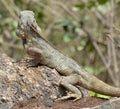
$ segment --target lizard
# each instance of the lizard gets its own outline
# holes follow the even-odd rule
[[[64,55],[53,47],[46,39],[42,36],[41,29],[38,25],[34,16],[34,12],[29,10],[23,10],[25,11],[21,11],[19,17],[17,30],[16,32],[17,36],[21,38],[23,42],[23,45],[26,52],[29,56],[33,58],[32,64],[35,65],[40,64],[48,66],[48,67],[56,69],[59,73],[63,75],[63,76],[60,82],[60,85],[64,86],[67,90],[71,92],[72,93],[57,99],[64,100],[62,99],[67,99],[71,97],[75,98],[75,100],[81,99],[82,95],[80,91],[77,87],[75,87],[76,84],[81,86],[89,90],[102,94],[115,97],[119,97],[120,95],[120,88],[109,85],[106,83],[102,81],[90,73],[85,70],[80,66],[78,64],[76,61]]]

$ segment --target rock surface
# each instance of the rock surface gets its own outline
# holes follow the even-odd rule
[[[47,106],[51,106],[54,105],[54,101],[60,94],[59,88],[57,84],[58,84],[59,80],[61,77],[56,70],[43,66],[34,67],[30,67],[28,68],[25,66],[25,62],[23,62],[24,64],[20,64],[20,62],[16,62],[12,59],[8,57],[4,54],[0,55],[0,109],[7,109],[11,108],[14,104],[24,101],[26,101],[33,98],[41,100],[43,102],[39,102]]]
[[[59,86],[59,81],[61,80],[62,76],[60,76],[58,72],[54,69],[49,68],[45,66],[41,66],[41,65],[34,67],[27,67],[27,60],[22,60],[17,62],[6,55],[4,54],[0,54],[0,109],[109,109],[120,109],[120,98],[110,99],[112,100],[106,100],[89,96],[88,91],[80,87],[79,87],[81,91],[83,94],[83,98],[75,102],[72,101],[74,100],[68,100],[56,102],[55,100],[59,97],[63,96],[65,94],[66,90],[63,88]]]

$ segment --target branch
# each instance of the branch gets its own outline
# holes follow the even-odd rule
[[[83,27],[82,28],[85,33],[86,33],[88,38],[92,43],[96,51],[104,65],[109,74],[112,81],[115,86],[117,86],[118,85],[114,77],[114,75],[110,68],[109,67],[104,57],[104,56],[100,50],[97,44],[94,40],[93,38],[87,30]]]
[[[11,9],[8,4],[5,0],[1,0],[2,3],[8,11],[12,17],[12,18],[17,19],[19,18],[16,16],[16,15]]]

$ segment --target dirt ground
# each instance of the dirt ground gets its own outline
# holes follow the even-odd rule
[[[33,99],[30,100],[26,102],[22,102],[17,104],[12,108],[15,109],[79,109],[85,107],[92,107],[102,103],[106,101],[107,100],[103,99],[92,97],[87,97],[80,99],[80,100],[73,102],[73,100],[68,100],[56,102],[53,106],[47,107],[49,106],[45,106],[45,104],[41,105],[39,100]]]

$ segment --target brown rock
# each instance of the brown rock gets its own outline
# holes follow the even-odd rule
[[[119,109],[120,107],[120,98],[112,99],[107,101],[102,99],[92,97],[88,97],[88,92],[84,89],[80,87],[81,92],[82,92],[84,97],[79,100],[75,102],[71,101],[73,100],[68,100],[57,102],[55,102],[55,99],[64,95],[66,90],[58,86],[61,77],[58,72],[54,69],[49,68],[45,66],[27,67],[29,68],[26,67],[27,63],[27,61],[21,61],[17,62],[4,54],[1,54],[0,57],[0,109],[78,109],[82,108],[91,109],[106,109],[110,108],[111,109]]]
[[[12,107],[13,105],[17,103],[26,101],[33,98],[41,100],[40,105],[41,103],[47,106],[51,106],[54,104],[54,100],[60,95],[59,89],[57,84],[59,79],[62,77],[58,74],[58,72],[45,66],[31,67],[27,68],[27,67],[20,64],[20,62],[16,62],[10,58],[3,54],[3,55],[0,56],[0,109],[8,109]],[[25,61],[24,64],[25,66]]]

